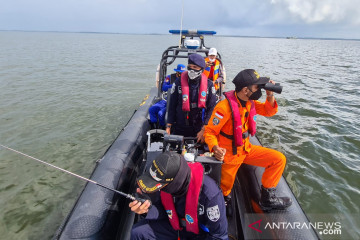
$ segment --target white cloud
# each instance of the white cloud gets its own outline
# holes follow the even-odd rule
[[[360,14],[359,1],[355,0],[293,0],[271,0],[271,3],[276,7],[280,6],[280,8],[285,6],[287,11],[291,14],[296,16],[306,23],[334,23],[336,24],[341,22],[353,25],[357,25],[360,24]]]
[[[326,37],[360,38],[360,15],[359,0],[260,0],[256,1],[250,0],[212,0],[204,1],[184,0],[184,15],[183,28],[194,29],[214,30],[221,34],[261,36],[303,36]],[[180,29],[181,8],[182,0],[66,0],[59,1],[52,0],[13,0],[2,3],[0,10],[0,30],[78,31],[137,33],[167,33],[169,29]]]

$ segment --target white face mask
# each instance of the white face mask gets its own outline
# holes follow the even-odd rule
[[[209,58],[210,62],[215,62],[216,58],[210,59],[212,58]]]
[[[188,75],[189,79],[193,80],[194,79],[200,76],[202,72],[202,70],[198,70],[190,69],[188,71]]]

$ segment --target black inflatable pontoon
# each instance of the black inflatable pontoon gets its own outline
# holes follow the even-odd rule
[[[118,137],[98,162],[90,178],[95,181],[112,188],[129,193],[135,192],[136,185],[135,180],[136,176],[142,172],[146,163],[146,158],[160,150],[154,150],[149,147],[147,133],[150,129],[148,117],[148,111],[150,106],[161,99],[161,91],[162,79],[166,77],[167,68],[178,58],[187,58],[188,54],[196,52],[200,54],[206,54],[208,49],[204,44],[204,38],[202,34],[195,31],[190,31],[182,36],[182,45],[171,47],[164,51],[159,68],[157,88],[152,88],[149,95],[145,97],[139,108],[135,112]],[[281,179],[277,189],[278,194],[292,197],[293,205],[284,211],[275,211],[268,213],[262,212],[258,205],[263,169],[243,164],[239,170],[232,193],[233,205],[233,217],[228,217],[229,229],[229,239],[319,239],[318,235],[313,228],[295,228],[289,227],[285,229],[271,228],[266,229],[266,233],[261,230],[265,222],[299,222],[310,223],[284,178]],[[123,197],[91,183],[87,183],[72,210],[55,234],[54,239],[80,239],[84,240],[129,239],[131,228],[138,218],[128,207],[129,201]],[[198,37],[201,43],[198,49],[187,48],[185,43],[187,38],[192,39]],[[253,144],[261,145],[259,140],[255,136],[251,140]]]

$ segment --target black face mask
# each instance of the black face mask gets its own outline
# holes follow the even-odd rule
[[[258,100],[262,95],[261,88],[258,89],[258,90],[252,93],[252,95],[248,98],[251,100]]]

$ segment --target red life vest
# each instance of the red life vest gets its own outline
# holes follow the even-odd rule
[[[186,195],[185,216],[186,224],[186,231],[196,233],[194,234],[199,234],[198,213],[198,203],[201,189],[203,181],[203,174],[204,170],[202,165],[199,163],[187,163],[191,170],[191,177],[189,186],[188,191]],[[180,226],[179,218],[176,211],[175,206],[172,195],[168,193],[161,191],[160,194],[162,203],[166,211],[169,218],[170,223],[174,230],[183,230]]]
[[[235,91],[233,89],[232,91],[226,92],[224,94],[229,103],[231,110],[232,114],[233,126],[233,142],[235,146],[236,147],[241,146],[243,145],[242,128],[242,123],[240,114],[239,109],[239,104],[235,95]],[[252,137],[253,136],[254,136],[256,132],[256,122],[254,118],[256,114],[256,112],[255,105],[253,100],[250,100],[251,104],[251,107],[248,118],[248,130]]]
[[[182,105],[182,110],[189,113],[190,109],[189,88],[188,77],[188,72],[186,71],[181,74],[181,80],[182,100],[183,100]],[[198,96],[198,102],[197,107],[200,108],[206,108],[206,104],[207,88],[208,88],[207,81],[207,77],[203,74],[202,73],[200,84]]]

